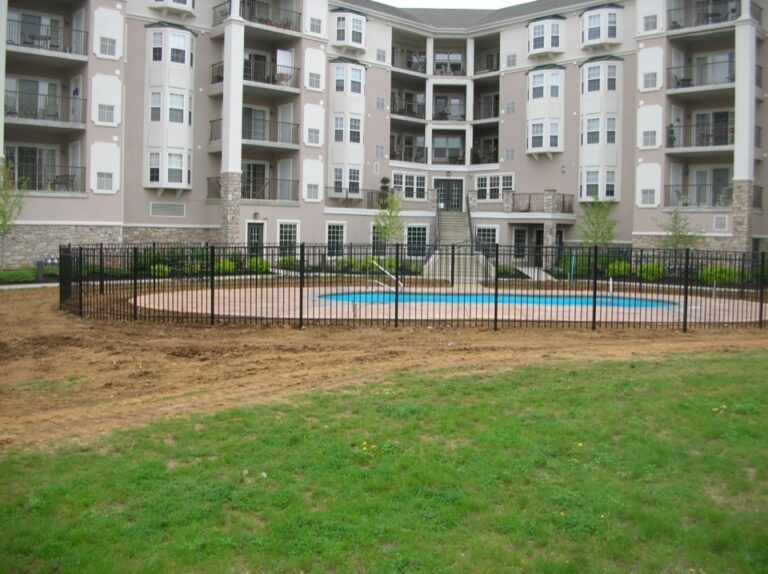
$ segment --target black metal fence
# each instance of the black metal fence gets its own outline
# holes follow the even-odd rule
[[[310,324],[447,325],[498,328],[543,325],[550,326],[668,328],[762,327],[764,323],[765,288],[768,277],[765,254],[680,250],[659,250],[623,248],[500,246],[495,244],[455,245],[429,245],[415,240],[408,244],[368,244],[192,245],[188,244],[60,246],[60,306],[82,316],[101,319],[169,321],[206,324],[231,323],[282,324],[300,326]]]

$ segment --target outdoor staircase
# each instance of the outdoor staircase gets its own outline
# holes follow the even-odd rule
[[[440,213],[439,222],[439,236],[441,245],[461,244],[460,243],[466,244],[471,241],[468,217],[466,213],[462,212],[449,212],[445,211]]]
[[[428,261],[424,269],[424,276],[429,279],[449,281],[453,279],[454,283],[479,283],[486,280],[494,275],[493,265],[480,253],[472,253],[468,246],[463,246],[451,256],[451,246],[441,245]],[[453,258],[453,278],[451,273],[452,260]]]

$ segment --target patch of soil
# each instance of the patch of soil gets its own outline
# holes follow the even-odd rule
[[[156,420],[286,399],[295,393],[387,379],[393,372],[436,371],[447,374],[483,373],[529,363],[567,358],[648,360],[670,352],[767,348],[768,330],[703,331],[684,334],[669,331],[509,329],[498,331],[464,328],[345,328],[309,327],[304,330],[282,327],[234,326],[194,326],[85,320],[58,310],[58,289],[0,290],[0,451],[22,447],[47,448],[61,442],[86,442],[113,430],[140,426]]]

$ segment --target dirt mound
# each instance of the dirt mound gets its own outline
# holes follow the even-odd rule
[[[306,331],[283,327],[231,326],[213,327],[83,320],[58,310],[56,288],[0,292],[0,450],[28,445],[46,448],[62,441],[84,441],[116,429],[135,427],[154,420],[284,399],[293,393],[385,379],[395,372],[418,370],[463,374],[501,369],[553,358],[649,358],[664,352],[753,348],[768,346],[768,331],[700,331],[685,335],[663,331],[566,331],[539,329],[501,330],[361,327],[356,329],[307,327]]]

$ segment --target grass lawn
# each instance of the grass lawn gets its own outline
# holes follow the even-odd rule
[[[344,391],[295,397],[292,403],[234,410],[118,433],[90,447],[64,447],[53,452],[10,453],[0,459],[0,572],[118,573],[123,572],[366,572],[697,573],[768,573],[768,350],[662,358],[657,362],[547,363],[481,377],[412,374]]]

